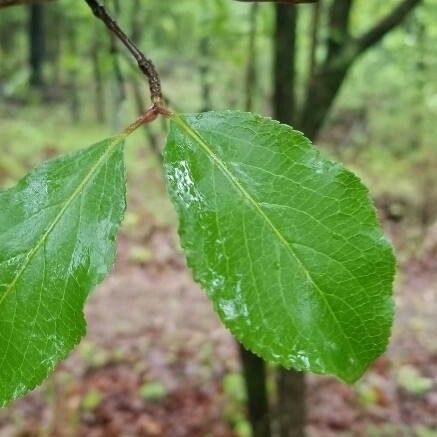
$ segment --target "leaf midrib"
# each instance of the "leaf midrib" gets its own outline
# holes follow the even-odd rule
[[[343,335],[352,354],[359,361],[354,348],[353,348],[349,338],[341,325],[324,293],[316,283],[309,270],[300,258],[295,252],[292,247],[265,212],[262,209],[258,203],[247,191],[233,174],[228,169],[222,160],[214,153],[212,149],[202,137],[179,115],[174,115],[173,119],[184,131],[200,145],[203,150],[218,166],[222,170],[224,174],[249,202],[255,210],[266,222],[270,227],[280,242],[297,261],[306,275],[322,298],[334,321]]]
[[[35,246],[28,251],[22,266],[18,271],[14,278],[0,298],[0,307],[12,291],[17,282],[20,278],[31,261],[33,257],[44,243],[70,205],[76,198],[100,166],[112,153],[115,148],[126,138],[126,134],[122,133],[114,138],[107,149],[95,164],[91,168],[85,176],[82,181],[62,205],[61,209],[45,232],[37,242]]]

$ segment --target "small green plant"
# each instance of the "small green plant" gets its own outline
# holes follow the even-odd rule
[[[249,113],[234,111],[176,114],[163,108],[159,78],[151,62],[144,57],[96,1],[86,0],[96,15],[105,21],[134,55],[149,80],[153,106],[122,133],[78,152],[43,163],[27,175],[14,187],[0,194],[0,406],[5,404],[37,386],[78,343],[85,333],[84,304],[91,290],[108,274],[114,262],[116,236],[125,211],[125,174],[123,152],[126,138],[139,126],[163,115],[170,120],[170,131],[164,153],[164,164],[168,190],[178,214],[181,242],[194,277],[207,293],[224,324],[244,346],[268,361],[290,368],[335,375],[347,382],[354,382],[386,348],[393,318],[392,286],[395,262],[391,247],[383,235],[367,190],[356,176],[341,165],[325,159],[301,133],[270,119]],[[143,397],[149,396],[149,389],[144,388]]]
[[[152,382],[143,384],[140,388],[140,394],[143,399],[150,401],[159,401],[163,399],[167,396],[167,391],[165,387],[162,383],[158,382]]]

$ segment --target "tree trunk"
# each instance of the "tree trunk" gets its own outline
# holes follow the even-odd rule
[[[200,58],[199,75],[199,79],[201,95],[201,107],[200,112],[211,110],[212,106],[211,92],[210,67],[210,45],[209,43],[210,39],[209,35],[205,36],[202,36],[199,43],[199,52]]]
[[[317,60],[317,49],[318,45],[319,33],[321,14],[321,4],[322,3],[318,2],[313,5],[312,17],[311,22],[311,40],[309,57],[308,80],[308,85],[313,79],[316,70]]]
[[[274,85],[273,100],[273,109],[274,117],[283,123],[292,124],[295,120],[295,66],[296,34],[297,8],[293,6],[282,4],[275,5],[275,17],[276,25],[273,44],[274,57],[273,74]]]
[[[247,400],[248,414],[251,425],[253,437],[271,437],[269,406],[266,382],[266,369],[265,362],[260,358],[244,348],[242,345],[239,345],[240,354],[247,394]]]
[[[274,38],[274,92],[273,107],[274,117],[283,123],[294,125],[297,118],[295,112],[295,67],[297,8],[293,6],[281,5],[275,5],[276,27]],[[277,405],[277,415],[279,427],[279,436],[284,437],[301,437],[305,435],[306,410],[305,389],[305,380],[304,373],[282,369],[277,370],[277,390],[278,394]]]
[[[62,68],[61,64],[62,46],[62,41],[66,24],[64,18],[64,16],[59,4],[55,4],[47,11],[49,14],[47,18],[52,24],[48,27],[47,42],[47,62],[49,63],[51,71],[50,80],[50,84],[53,89],[52,93],[55,93],[57,98],[59,94],[61,86],[61,76]]]
[[[246,75],[245,106],[246,111],[253,111],[253,104],[254,96],[256,85],[256,73],[257,69],[256,62],[256,57],[257,53],[256,48],[257,23],[257,19],[259,7],[259,3],[254,3],[251,7],[250,13],[249,30],[248,52],[247,59]]]
[[[294,371],[281,368],[278,371],[277,377],[278,393],[278,405],[277,412],[279,427],[279,437],[301,437],[305,436],[306,416],[306,388],[305,373]]]
[[[67,71],[68,79],[68,94],[70,106],[70,111],[73,123],[77,124],[80,120],[81,116],[81,110],[78,80],[79,67],[78,63],[77,32],[76,25],[69,25],[67,30],[68,48],[73,61],[69,66]]]
[[[326,67],[316,72],[310,81],[307,95],[303,109],[298,120],[297,126],[310,140],[315,140],[322,127],[325,120],[331,107],[346,76],[350,64],[349,63],[335,67]]]
[[[29,63],[31,69],[29,83],[33,88],[42,88],[44,84],[43,75],[43,66],[45,54],[45,39],[44,16],[44,6],[40,4],[33,4],[29,6],[29,24],[28,28],[29,48]]]
[[[91,56],[93,68],[94,83],[95,91],[95,97],[94,102],[96,121],[101,124],[105,123],[106,119],[106,115],[105,108],[106,105],[105,100],[104,79],[102,71],[101,64],[100,53],[101,47],[99,39],[99,35],[100,34],[96,33],[94,43],[91,49]]]
[[[315,44],[310,61],[310,76],[304,106],[298,115],[295,110],[295,36],[297,15],[297,7],[276,4],[276,23],[274,57],[274,116],[281,122],[293,124],[312,140],[318,135],[350,67],[364,51],[381,40],[383,36],[395,27],[419,4],[422,0],[403,0],[386,16],[361,37],[352,40],[349,34],[350,14],[353,2],[349,0],[332,0],[329,13],[328,36],[326,47],[326,61],[320,66],[315,65]],[[306,410],[305,405],[305,382],[303,373],[279,370],[277,378],[278,388],[278,412],[280,437],[302,437],[305,433]],[[319,17],[315,16],[316,26]],[[314,44],[318,41],[315,37]]]
[[[253,437],[270,437],[271,433],[269,404],[266,380],[266,368],[265,363],[261,358],[249,351],[239,344],[239,349],[247,396],[248,417],[251,425]],[[253,96],[255,91],[257,67],[256,62],[256,44],[257,22],[258,4],[254,3],[251,7],[249,19],[249,26],[248,51],[246,71],[245,96],[245,111],[253,111]]]

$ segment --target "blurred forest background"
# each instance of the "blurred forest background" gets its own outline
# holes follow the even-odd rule
[[[119,241],[118,260],[112,275],[95,291],[87,306],[88,336],[40,389],[0,411],[0,436],[137,436],[251,436],[237,345],[219,322],[203,292],[195,285],[187,271],[175,231],[176,219],[163,186],[160,152],[166,139],[167,123],[163,119],[136,132],[129,141],[127,152],[129,206]],[[358,173],[369,187],[386,231],[395,244],[399,267],[396,284],[397,317],[390,348],[357,384],[349,387],[332,378],[309,375],[307,379],[307,429],[309,436],[437,436],[437,188],[437,146],[435,136],[437,116],[437,0],[425,0],[351,65],[321,129],[305,125],[304,121],[317,116],[318,106],[310,107],[296,125],[312,137],[325,154],[341,161]],[[59,0],[43,4],[0,8],[0,187],[8,188],[43,159],[81,148],[122,129],[149,105],[147,85],[133,61],[92,14],[83,0]],[[274,54],[278,47],[280,17],[287,19],[284,7],[264,3],[256,6],[229,0],[106,0],[110,12],[158,67],[170,108],[186,112],[213,109],[248,109],[292,123],[278,104],[279,86]],[[302,109],[313,95],[306,94],[307,85],[327,55],[323,42],[332,38],[328,14],[336,0],[324,0],[319,3],[296,6],[290,20],[297,23],[293,106]],[[347,22],[352,35],[360,35],[391,11],[400,0],[355,0]],[[269,367],[267,385],[271,398],[275,399],[274,369]],[[286,41],[282,51],[291,52],[291,40]],[[282,84],[292,72],[282,69]]]

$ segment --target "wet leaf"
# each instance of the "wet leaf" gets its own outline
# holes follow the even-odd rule
[[[32,389],[41,382],[56,365],[79,341],[85,332],[83,305],[91,289],[105,277],[114,262],[116,234],[125,209],[125,177],[123,159],[124,135],[108,139],[82,151],[44,163],[26,176],[14,187],[0,194],[0,406]]]
[[[246,347],[269,361],[297,369],[336,375],[348,382],[355,381],[375,358],[386,349],[393,317],[392,284],[394,272],[394,259],[391,247],[383,235],[367,190],[356,176],[338,164],[325,160],[303,135],[287,126],[252,114],[228,111],[227,112],[174,116],[165,152],[165,163],[169,190],[179,216],[181,241],[195,278],[207,292],[223,322]]]

